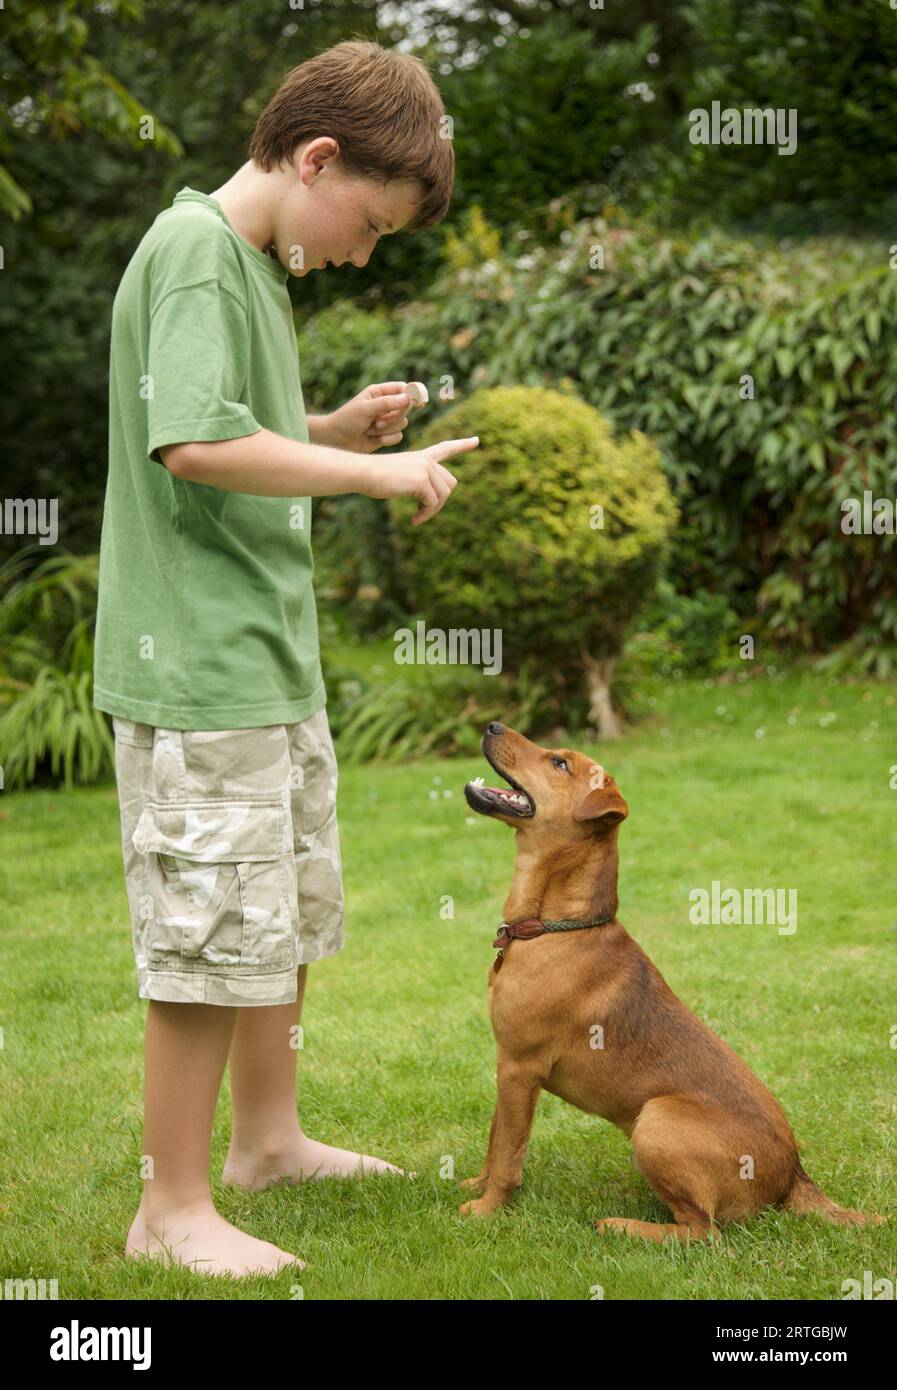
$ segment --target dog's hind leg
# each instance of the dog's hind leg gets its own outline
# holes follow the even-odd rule
[[[670,1239],[685,1242],[693,1240],[719,1240],[718,1230],[709,1220],[705,1214],[694,1209],[690,1216],[684,1207],[673,1208],[673,1213],[677,1218],[676,1223],[657,1223],[619,1217],[607,1217],[596,1221],[596,1229],[601,1233],[618,1230],[629,1236],[638,1237],[660,1243]]]
[[[541,1070],[535,1071],[532,1064],[498,1059],[498,1101],[493,1122],[493,1129],[485,1166],[486,1189],[482,1198],[463,1203],[458,1211],[464,1215],[487,1215],[506,1202],[520,1184],[534,1115],[540,1092],[545,1078]]]
[[[759,1192],[740,1176],[739,1154],[746,1146],[726,1124],[732,1118],[699,1099],[686,1096],[664,1096],[649,1100],[639,1113],[631,1133],[636,1166],[673,1213],[676,1223],[654,1223],[616,1217],[599,1220],[597,1226],[600,1231],[617,1230],[659,1242],[669,1238],[685,1241],[697,1239],[718,1240],[717,1221],[758,1209],[763,1203]]]

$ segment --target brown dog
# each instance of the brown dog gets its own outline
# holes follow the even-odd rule
[[[629,810],[612,778],[581,753],[542,748],[495,721],[488,726],[482,744],[486,758],[510,786],[496,789],[469,782],[464,791],[470,807],[516,828],[516,868],[497,945],[502,948],[489,973],[489,1008],[496,1040],[498,1097],[482,1173],[461,1185],[485,1190],[481,1198],[462,1204],[462,1214],[486,1215],[505,1203],[520,1184],[533,1117],[541,1087],[615,1124],[632,1139],[636,1165],[673,1213],[675,1225],[609,1217],[597,1222],[599,1230],[617,1229],[653,1240],[717,1237],[716,1224],[775,1205],[794,1213],[816,1212],[839,1225],[883,1220],[837,1206],[814,1185],[801,1166],[793,1133],[779,1103],[743,1061],[675,996],[651,961],[617,920],[618,826]]]

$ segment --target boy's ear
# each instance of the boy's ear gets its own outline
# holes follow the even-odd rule
[[[574,813],[574,819],[578,821],[595,821],[595,829],[609,830],[624,820],[628,815],[628,806],[615,786],[591,790],[581,802]]]

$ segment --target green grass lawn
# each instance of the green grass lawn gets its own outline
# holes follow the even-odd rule
[[[271,1298],[338,1299],[589,1299],[600,1285],[606,1299],[839,1298],[846,1278],[897,1278],[897,1055],[890,1038],[897,1021],[897,882],[895,870],[897,687],[766,676],[725,685],[682,682],[656,688],[651,717],[595,756],[614,774],[631,809],[621,833],[620,918],[687,1004],[734,1047],[778,1097],[792,1121],[809,1175],[840,1204],[890,1215],[890,1225],[860,1231],[770,1211],[751,1222],[726,1227],[720,1248],[663,1247],[595,1233],[594,1218],[609,1215],[670,1219],[630,1160],[628,1141],[616,1129],[545,1094],[539,1103],[522,1188],[510,1206],[485,1223],[458,1218],[458,1180],[480,1170],[494,1101],[494,1050],[485,985],[513,861],[513,832],[468,812],[463,782],[489,769],[481,758],[345,770],[339,800],[347,900],[347,944],[340,956],[309,967],[298,1105],[307,1134],[379,1155],[417,1172],[417,1177],[314,1182],[252,1194],[218,1185],[229,1134],[229,1094],[223,1086],[213,1140],[213,1193],[230,1221],[307,1259],[302,1273],[232,1281],[133,1265],[120,1252],[140,1195],[142,1044],[146,1002],[138,1000],[123,882],[115,786],[0,797],[0,918],[2,925],[3,1126],[0,1153],[0,1277],[56,1278],[60,1298]],[[689,891],[716,880],[731,888],[779,886],[798,890],[798,931],[787,937],[771,926],[696,926],[689,923]],[[444,894],[454,899],[454,919],[439,916]]]

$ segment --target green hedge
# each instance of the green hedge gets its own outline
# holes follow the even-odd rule
[[[521,237],[514,252],[446,273],[428,300],[380,322],[378,334],[366,309],[354,309],[370,335],[362,353],[355,335],[341,358],[337,341],[326,365],[328,403],[343,400],[371,380],[424,379],[436,408],[447,386],[457,400],[481,385],[570,383],[620,430],[640,429],[656,440],[682,516],[670,572],[679,592],[721,594],[749,629],[807,652],[829,652],[842,645],[862,665],[884,671],[897,655],[894,536],[842,534],[840,502],[847,497],[896,497],[897,281],[885,243],[829,240],[789,244],[736,241],[716,230],[696,238],[675,238],[625,220],[612,208],[604,216],[569,226],[557,247],[533,248]],[[312,322],[300,335],[307,396],[318,391],[316,340],[322,331]],[[754,380],[754,400],[741,399],[740,380],[748,373]],[[405,443],[414,448],[415,417]]]

